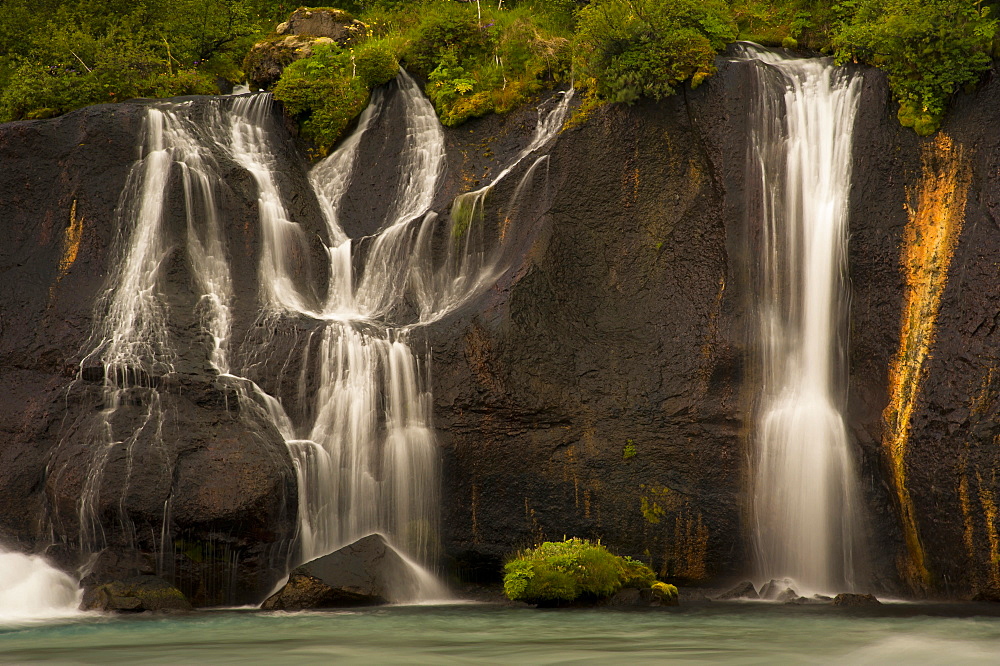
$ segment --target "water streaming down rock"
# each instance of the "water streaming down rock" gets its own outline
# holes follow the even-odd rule
[[[413,349],[415,326],[398,311],[409,289],[413,291],[420,306],[418,325],[440,318],[488,286],[497,276],[499,253],[486,262],[483,244],[456,246],[451,228],[446,230],[445,258],[437,257],[431,239],[443,220],[430,210],[445,165],[444,135],[433,109],[416,84],[404,71],[398,81],[406,125],[395,197],[375,237],[368,242],[360,278],[353,283],[351,246],[337,214],[348,187],[361,136],[382,108],[382,98],[369,107],[354,133],[331,155],[313,169],[310,179],[320,195],[335,247],[331,248],[331,280],[319,343],[313,355],[319,365],[314,417],[303,439],[290,440],[300,469],[300,524],[303,559],[321,555],[372,532],[382,532],[419,562],[431,562],[437,544],[437,456],[432,425],[428,359]],[[504,177],[527,156],[545,144],[560,129],[572,94],[567,92],[558,106],[539,116],[539,127],[529,146],[493,183]],[[540,157],[521,179],[531,180]],[[300,394],[304,391],[305,372],[300,377]],[[488,188],[479,191],[480,206]],[[453,212],[451,225],[460,224]]]
[[[104,408],[92,427],[92,459],[80,503],[80,539],[83,552],[94,552],[103,545],[96,505],[108,456],[121,445],[129,451],[141,437],[162,440],[162,414],[157,379],[175,371],[176,355],[168,328],[168,305],[164,300],[161,282],[175,238],[166,230],[164,216],[171,170],[179,168],[185,203],[186,245],[193,277],[199,296],[194,307],[202,327],[211,340],[206,359],[219,372],[228,372],[229,362],[231,279],[226,261],[214,192],[219,179],[212,156],[182,104],[165,104],[147,111],[144,154],[132,169],[116,214],[123,244],[120,253],[123,259],[98,307],[100,314],[94,336],[95,348],[82,362],[84,370],[98,363],[103,373]],[[147,406],[140,424],[116,424],[118,412],[123,403],[136,402],[135,393],[141,393],[138,402]],[[132,529],[124,509],[119,518],[126,530]]]
[[[859,564],[859,494],[854,461],[841,411],[845,398],[846,377],[845,352],[847,290],[844,277],[848,234],[847,207],[851,176],[852,135],[860,82],[825,59],[793,59],[746,44],[742,55],[758,60],[759,95],[755,101],[748,182],[759,182],[759,197],[749,209],[749,222],[759,235],[759,272],[756,277],[762,383],[753,432],[753,533],[759,575],[764,579],[791,577],[803,591],[832,592],[854,589]]]
[[[109,506],[117,506],[119,541],[137,543],[128,505],[133,463],[148,465],[150,451],[165,462],[160,483],[166,483],[159,533],[154,537],[159,573],[172,577],[172,466],[170,449],[185,446],[164,436],[164,428],[174,428],[170,390],[179,381],[207,381],[239,404],[237,425],[254,437],[270,428],[283,438],[298,475],[298,550],[289,556],[289,565],[321,555],[375,531],[385,534],[413,566],[415,595],[424,599],[444,596],[443,587],[421,566],[433,562],[437,546],[438,465],[431,411],[429,350],[422,344],[418,326],[442,317],[487,288],[503,268],[504,230],[493,240],[480,224],[457,245],[453,231],[461,216],[440,217],[431,211],[445,164],[444,135],[433,109],[418,86],[403,72],[396,93],[407,130],[399,151],[396,194],[378,231],[361,252],[339,223],[339,208],[352,180],[359,147],[371,122],[385,110],[388,92],[377,90],[352,135],[309,175],[326,226],[327,292],[309,281],[309,235],[288,211],[280,187],[279,161],[268,128],[272,103],[269,95],[251,95],[214,101],[155,104],[147,110],[144,148],[130,175],[117,211],[121,261],[99,305],[92,350],[80,367],[85,382],[102,376],[103,406],[85,429],[73,426],[68,439],[84,440],[91,461],[78,506],[80,552],[92,554],[110,542],[104,533]],[[258,267],[260,309],[255,336],[233,351],[234,286],[217,202],[224,186],[220,163],[237,164],[253,179],[261,234]],[[530,155],[536,154],[511,196],[520,198],[546,161],[538,152],[560,129],[572,92],[543,114],[531,143],[490,185],[496,184]],[[274,355],[267,341],[281,330],[290,330],[294,341],[282,368],[296,364],[297,381],[290,393],[266,376]],[[103,479],[106,467],[125,455],[125,487],[111,490]],[[63,475],[72,482],[70,453],[53,469],[56,487]],[[178,186],[183,194],[183,219],[169,212]],[[435,235],[449,239],[443,249],[429,240]],[[289,400],[308,407],[286,414]],[[478,193],[481,208],[489,187]]]

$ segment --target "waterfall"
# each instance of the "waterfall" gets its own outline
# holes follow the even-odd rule
[[[76,582],[66,574],[54,568],[41,557],[9,552],[0,547],[0,626],[78,616],[82,614],[78,609],[83,594]]]
[[[489,288],[512,260],[505,227],[548,163],[543,151],[562,126],[573,91],[539,110],[537,128],[524,150],[484,188],[457,198],[448,217],[432,210],[446,166],[444,132],[429,101],[406,72],[400,72],[396,91],[376,90],[352,133],[307,178],[325,223],[327,284],[312,284],[306,277],[312,257],[309,235],[285,203],[277,147],[268,128],[273,103],[268,93],[192,102],[158,102],[147,109],[144,144],[131,171],[116,212],[119,263],[99,304],[91,349],[81,365],[81,378],[98,366],[103,374],[103,405],[85,432],[91,458],[79,505],[80,551],[93,554],[107,544],[100,518],[110,499],[101,497],[104,468],[125,449],[127,486],[138,445],[168,448],[162,433],[170,413],[159,391],[177,375],[206,373],[233,391],[249,426],[270,422],[284,440],[297,475],[299,512],[292,565],[318,557],[374,532],[383,533],[413,570],[412,593],[421,599],[445,597],[444,589],[424,567],[434,563],[438,545],[438,455],[433,426],[429,349],[420,331]],[[258,319],[241,343],[234,342],[233,282],[218,200],[223,187],[221,164],[245,170],[256,189],[260,247],[257,263]],[[372,237],[350,238],[341,221],[342,204],[353,183],[369,128],[395,103],[403,123],[391,200]],[[486,195],[520,166],[504,223],[490,227],[485,214]],[[113,500],[126,539],[137,539],[126,504],[127,487]],[[170,545],[171,499],[163,507],[160,549]],[[178,184],[183,195],[184,218],[167,215]],[[159,552],[159,570],[170,573],[172,564]],[[461,211],[470,200],[476,213],[470,218]]]
[[[859,79],[833,66],[829,59],[792,59],[749,45],[742,45],[743,56],[757,60],[758,95],[753,106],[749,182],[759,182],[759,197],[749,209],[749,222],[759,235],[757,302],[761,363],[761,384],[753,431],[753,535],[759,574],[763,579],[789,577],[798,584],[799,591],[836,592],[853,589],[858,566],[859,502],[855,465],[841,409],[845,401],[846,377],[847,289],[845,279],[848,234],[847,213],[851,175],[852,132],[858,104]]]

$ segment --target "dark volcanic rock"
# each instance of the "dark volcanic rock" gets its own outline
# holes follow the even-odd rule
[[[372,534],[329,554],[293,569],[286,585],[263,603],[261,608],[265,610],[295,610],[384,604],[394,599],[409,596],[407,592],[413,585],[412,569],[379,534]]]
[[[191,611],[193,607],[180,590],[161,578],[147,575],[91,586],[85,586],[81,610],[119,612],[165,611]]]
[[[859,594],[843,593],[837,595],[832,602],[834,606],[854,608],[857,607],[869,607],[880,606],[881,602],[872,594]]]
[[[772,579],[759,590],[759,598],[768,600],[778,599],[780,595],[792,589],[791,587],[792,581],[789,579],[784,579],[778,580]]]
[[[748,581],[744,581],[728,591],[715,598],[718,600],[755,599],[760,598],[752,582]]]
[[[173,372],[157,376],[137,369],[113,380],[131,384],[105,424],[104,366],[80,364],[97,343],[92,336],[99,299],[120,260],[116,209],[142,141],[148,102],[89,107],[53,120],[0,124],[0,207],[4,217],[0,229],[0,403],[0,500],[5,508],[0,533],[27,549],[44,548],[56,536],[49,554],[68,570],[85,564],[88,554],[79,550],[80,537],[109,560],[102,582],[151,572],[140,561],[161,563],[155,572],[176,583],[197,605],[257,602],[282,574],[294,532],[297,499],[294,470],[286,446],[245,382],[220,375],[207,362],[210,342],[200,333],[194,288],[183,252],[186,223],[182,208],[169,205],[163,220],[168,243],[173,245],[160,285],[172,316],[167,329],[177,351]],[[235,296],[232,313],[244,328],[234,333],[242,339],[257,317],[256,189],[249,173],[222,155],[218,166],[225,183],[217,195],[224,210]],[[279,144],[282,186],[297,217],[320,221],[293,144]],[[192,114],[230,100],[198,98],[186,102]],[[80,526],[80,498],[91,497],[90,522]],[[183,202],[179,182],[171,181],[170,203]],[[275,116],[272,131],[281,131],[281,117]]]

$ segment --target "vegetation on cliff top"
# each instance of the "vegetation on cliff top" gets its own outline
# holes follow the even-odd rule
[[[667,96],[687,81],[695,85],[714,71],[714,55],[735,39],[747,39],[767,45],[815,49],[835,55],[840,62],[865,62],[885,70],[900,107],[899,120],[924,135],[937,128],[951,98],[960,88],[974,86],[997,53],[997,0],[482,0],[347,0],[335,3],[368,25],[368,37],[349,48],[331,45],[288,67],[274,92],[298,118],[305,134],[325,150],[364,105],[371,89],[400,64],[427,80],[426,89],[444,124],[453,125],[484,113],[508,111],[553,82],[570,81],[588,90],[587,105]],[[216,92],[221,81],[241,82],[243,58],[254,42],[268,36],[296,7],[276,0],[109,0],[5,0],[0,22],[0,120],[51,116],[88,104],[145,96]]]
[[[533,603],[547,604],[573,601],[581,598],[598,599],[610,596],[626,587],[655,588],[655,595],[667,600],[676,599],[676,588],[656,581],[654,572],[645,564],[627,557],[618,557],[609,552],[602,544],[572,537],[561,542],[546,542],[534,548],[522,551],[505,565],[504,590],[508,598]]]

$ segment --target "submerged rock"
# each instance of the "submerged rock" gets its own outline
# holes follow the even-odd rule
[[[415,585],[412,568],[388,543],[382,535],[372,534],[327,555],[311,561],[293,570],[284,586],[261,605],[263,610],[293,610],[378,605],[409,596]]]
[[[881,602],[872,594],[863,594],[843,593],[837,595],[832,602],[834,606],[849,607],[869,607],[880,606]]]
[[[181,591],[163,579],[155,576],[143,575],[120,581],[114,581],[86,588],[81,605],[81,610],[115,612],[170,611],[190,611],[194,608]]]
[[[718,600],[753,599],[759,599],[760,597],[752,582],[748,581],[744,581],[728,591],[717,597]]]

